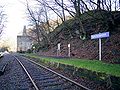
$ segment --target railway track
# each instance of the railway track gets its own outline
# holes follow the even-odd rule
[[[90,90],[90,89],[70,79],[50,69],[46,67],[35,62],[34,61],[27,58],[26,57],[14,56],[15,58],[19,63],[28,77],[29,77],[30,83],[32,83],[32,87],[33,86],[35,90]]]
[[[32,84],[35,89],[35,90],[39,90],[37,86],[29,73],[26,69],[22,62],[16,57],[14,56],[21,66],[27,75]]]

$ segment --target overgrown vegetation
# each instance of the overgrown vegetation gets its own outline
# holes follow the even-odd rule
[[[119,0],[91,0],[87,1],[81,0],[67,0],[67,2],[66,2],[62,0],[52,0],[54,1],[46,0],[47,1],[41,0],[33,0],[35,1],[37,5],[34,5],[34,9],[28,1],[29,0],[26,0],[26,4],[28,12],[28,16],[30,23],[33,27],[30,28],[29,37],[30,35],[34,42],[35,49],[31,48],[32,53],[33,52],[39,52],[39,54],[49,56],[55,56],[57,52],[57,47],[58,43],[61,43],[61,47],[60,54],[62,56],[67,56],[67,44],[71,44],[71,57],[94,59],[98,59],[98,41],[92,40],[90,39],[92,34],[100,33],[109,31],[110,33],[110,37],[104,40],[104,43],[102,40],[102,59],[107,62],[112,63],[120,63],[119,54],[113,52],[117,50],[119,51],[119,44],[115,43],[114,45],[113,41],[119,42],[120,41],[116,38],[119,38],[120,23],[120,14],[119,10],[120,4]],[[55,18],[51,18],[51,12],[56,15]]]
[[[118,14],[114,14],[117,12],[119,13],[120,0],[91,0],[87,1],[81,0],[65,0],[67,1],[59,0],[52,0],[54,1],[46,0],[47,1],[41,0],[34,0],[37,4],[32,8],[29,2],[26,0],[26,4],[28,12],[28,17],[30,22],[33,26],[30,31],[31,31],[31,34],[29,33],[33,40],[38,43],[39,47],[37,50],[38,51],[41,49],[47,49],[52,46],[53,43],[56,43],[54,39],[54,38],[58,37],[60,32],[63,31],[64,31],[64,39],[72,38],[76,36],[77,36],[82,40],[86,40],[84,39],[90,38],[90,35],[97,32],[110,31],[115,31],[115,26],[120,20],[119,21],[120,15]],[[56,19],[51,18],[51,11],[55,15]],[[69,19],[68,19],[68,17],[71,17]],[[71,18],[73,19],[69,20],[70,19]],[[114,11],[115,13],[112,12]]]
[[[105,63],[101,61],[93,60],[78,59],[71,58],[73,59],[67,58],[59,58],[45,57],[40,57],[34,54],[27,54],[25,55],[33,58],[36,58],[40,60],[42,60],[46,62],[52,62],[59,63],[72,66],[79,68],[82,68],[93,71],[100,73],[106,73],[104,74],[115,76],[120,77],[120,68],[119,70],[120,66],[120,65],[112,64]]]

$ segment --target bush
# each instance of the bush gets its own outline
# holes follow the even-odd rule
[[[32,51],[33,50],[29,49],[28,48],[27,53],[32,53]]]

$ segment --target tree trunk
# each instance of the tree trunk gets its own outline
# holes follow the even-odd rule
[[[64,6],[63,0],[62,1],[62,7],[63,19],[65,22],[65,17]]]
[[[97,10],[100,10],[101,9],[100,5],[101,1],[99,0],[97,0]]]
[[[78,20],[80,29],[79,30],[81,40],[82,38],[83,40],[83,36],[86,36],[86,33],[83,26],[82,22],[80,18],[81,15],[80,10],[80,0],[76,0],[76,2],[74,2],[74,6],[76,11],[76,20]]]

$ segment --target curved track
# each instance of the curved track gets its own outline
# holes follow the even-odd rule
[[[14,56],[15,58],[19,63],[29,78],[29,79],[33,85],[35,89],[36,90],[90,90],[90,89],[70,79],[50,69],[46,67],[35,62],[34,61],[27,58],[18,56]]]
[[[19,59],[14,56],[21,66],[29,78],[35,89],[35,90],[39,90],[37,86],[29,73],[26,69],[25,67]]]

